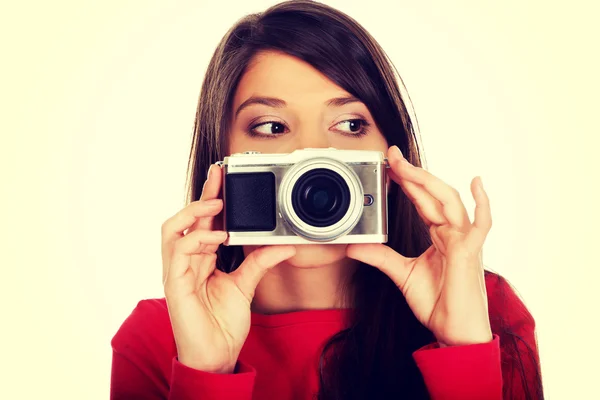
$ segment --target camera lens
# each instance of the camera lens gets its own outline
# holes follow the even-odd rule
[[[299,218],[304,222],[312,226],[319,227],[328,227],[340,221],[344,216],[348,210],[350,203],[350,191],[346,182],[339,174],[331,170],[323,168],[319,168],[307,172],[298,179],[292,191],[292,205]]]

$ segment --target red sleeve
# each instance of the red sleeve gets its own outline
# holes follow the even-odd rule
[[[495,334],[493,340],[488,343],[440,348],[437,343],[427,346],[416,351],[413,355],[416,363],[421,372],[432,400],[502,400],[502,374],[501,367],[499,337]]]
[[[426,346],[413,353],[414,360],[421,372],[432,400],[452,400],[456,399],[467,400],[502,400],[539,399],[543,398],[534,319],[518,296],[505,279],[498,275],[489,273],[486,277],[489,311],[493,335],[493,339],[490,343],[440,348],[437,343]]]
[[[251,400],[256,371],[251,367],[241,362],[238,363],[233,374],[222,374],[210,373],[193,369],[181,364],[175,357],[173,360],[173,376],[171,382],[171,387],[169,400],[247,400]]]
[[[111,400],[247,400],[251,400],[256,371],[250,366],[239,361],[233,374],[217,374],[196,370],[183,365],[177,360],[175,346],[167,310],[163,302],[152,300],[142,300],[121,326],[111,342],[113,350],[110,395]]]

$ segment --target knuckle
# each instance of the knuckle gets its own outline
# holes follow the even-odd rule
[[[491,219],[491,217],[484,225],[484,227],[487,233],[488,232],[491,230],[493,223]]]
[[[198,199],[188,204],[187,209],[190,210],[195,208],[202,207],[205,205],[206,201],[205,199],[201,198]]]
[[[257,250],[253,253],[254,257],[253,258],[254,263],[253,261],[254,266],[258,268],[258,269],[262,269],[266,267],[267,258],[266,249],[267,248],[262,248]]]
[[[482,205],[486,207],[489,207],[489,199],[488,197],[484,195],[481,195],[476,197],[476,204],[478,204]]]

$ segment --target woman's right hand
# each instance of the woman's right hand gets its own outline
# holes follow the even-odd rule
[[[193,202],[165,222],[162,227],[162,250],[164,290],[178,353],[178,360],[185,365],[198,370],[220,373],[232,373],[250,328],[250,306],[256,287],[268,269],[293,256],[296,249],[292,246],[268,246],[259,248],[248,255],[236,270],[228,274],[216,269],[216,249],[226,240],[227,232],[215,230],[214,217],[220,213],[224,203],[218,198],[222,182],[222,174],[219,166],[214,165],[209,169],[200,200]]]

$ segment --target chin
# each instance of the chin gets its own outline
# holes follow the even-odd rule
[[[346,259],[346,244],[332,244],[328,245],[322,244],[309,244],[305,245],[296,245],[296,255],[286,261],[287,264],[298,268],[317,268],[322,266],[340,262]],[[257,247],[252,246],[244,246],[244,253],[247,255]]]
[[[346,244],[327,245],[323,244],[311,244],[307,245],[299,245],[295,246],[297,251],[295,256],[286,261],[287,263],[292,266],[300,268],[317,268],[321,266],[340,262],[346,259]]]

